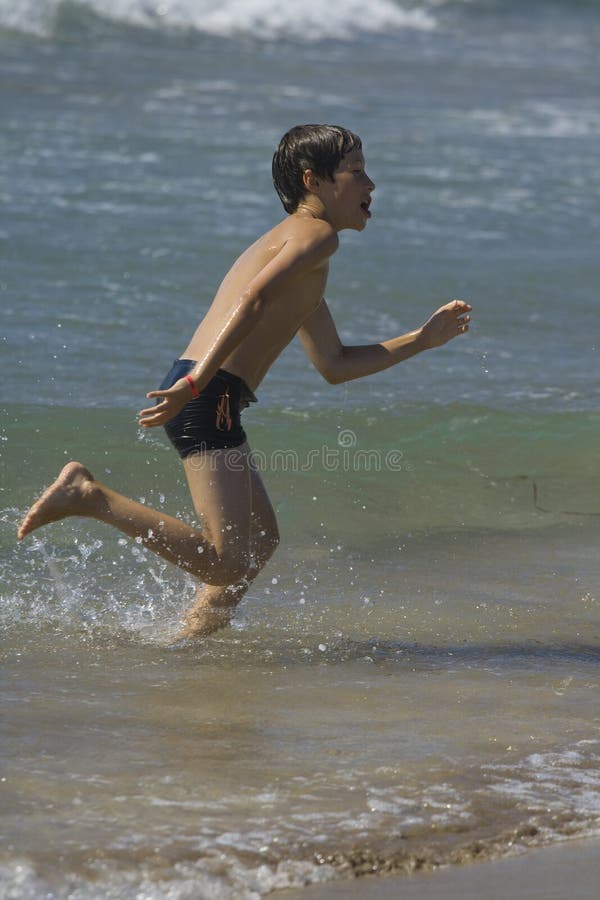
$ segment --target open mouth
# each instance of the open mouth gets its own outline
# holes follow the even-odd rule
[[[369,207],[370,207],[370,200],[366,200],[368,201],[363,201],[361,204],[361,208],[366,216],[367,218],[371,218],[371,215]]]

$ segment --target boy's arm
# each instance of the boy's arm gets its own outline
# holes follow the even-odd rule
[[[307,274],[325,263],[338,247],[338,238],[332,228],[324,223],[318,225],[286,242],[277,255],[254,277],[232,309],[215,340],[188,376],[193,381],[193,387],[187,379],[181,379],[168,389],[151,391],[146,395],[150,399],[161,398],[159,403],[139,412],[139,424],[143,427],[151,427],[164,424],[176,415],[210,380],[228,357],[256,327],[269,304],[286,295],[286,284],[292,280]]]
[[[317,369],[329,383],[337,384],[375,373],[411,357],[424,350],[443,345],[453,338],[468,331],[469,326],[471,306],[461,300],[455,300],[439,308],[424,325],[416,330],[392,339],[374,344],[358,346],[346,346],[342,344],[325,300],[323,300],[317,309],[303,324],[298,334],[309,357]]]

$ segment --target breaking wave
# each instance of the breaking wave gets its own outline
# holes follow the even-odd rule
[[[300,5],[286,5],[274,0],[227,0],[217,5],[210,0],[97,0],[0,0],[0,27],[45,37],[50,37],[75,28],[93,28],[94,23],[106,22],[126,26],[142,27],[165,32],[189,31],[222,37],[248,36],[263,40],[273,40],[284,37],[310,42],[326,39],[348,40],[367,34],[380,34],[396,29],[408,28],[429,30],[435,27],[435,18],[426,7],[404,7],[389,0],[370,0],[368,8],[359,0],[341,0],[333,7],[324,0],[308,0]]]

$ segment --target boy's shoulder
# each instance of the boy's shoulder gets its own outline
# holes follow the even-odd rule
[[[291,215],[281,223],[282,229],[282,235],[287,243],[292,242],[304,253],[313,253],[317,255],[330,256],[338,249],[339,243],[338,233],[327,221],[309,216],[305,217]]]

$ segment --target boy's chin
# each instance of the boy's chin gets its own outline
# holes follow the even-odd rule
[[[361,222],[355,221],[345,226],[342,230],[352,230],[356,231],[361,232],[365,230],[368,220],[366,219]]]

